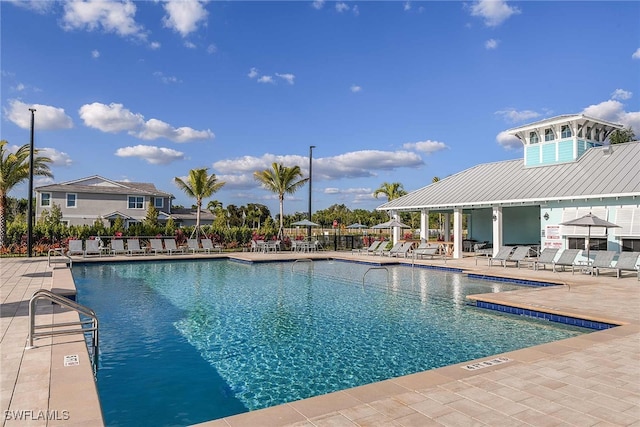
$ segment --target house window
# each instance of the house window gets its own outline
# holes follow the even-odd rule
[[[572,137],[572,132],[569,126],[567,125],[561,127],[561,138],[568,138]]]
[[[625,238],[623,239],[622,240],[622,251],[627,251],[640,252],[640,239],[636,238]]]
[[[589,247],[590,251],[601,250],[607,250],[607,238],[597,238],[591,237],[589,241],[590,242]],[[576,249],[585,250],[585,237],[568,237],[568,249]]]
[[[60,220],[60,223],[68,227],[69,227],[70,223],[69,220]]]
[[[69,208],[73,208],[77,207],[77,195],[74,193],[67,193],[66,196],[66,207]]]
[[[535,144],[539,143],[539,137],[537,133],[535,132],[530,132],[529,139],[530,144]]]
[[[163,204],[164,199],[159,197],[155,197],[157,198],[154,198],[154,207],[160,209],[164,207],[164,202]]]
[[[40,206],[44,207],[48,207],[51,206],[51,193],[41,193],[40,198]]]
[[[551,141],[555,139],[555,135],[553,131],[553,129],[546,129],[545,132],[545,141]]]
[[[144,202],[144,198],[141,196],[129,196],[128,199],[128,208],[131,209],[143,209]]]

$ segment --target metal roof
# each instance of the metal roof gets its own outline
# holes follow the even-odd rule
[[[455,208],[472,208],[502,205],[534,205],[556,200],[589,199],[605,197],[640,196],[640,141],[588,149],[576,162],[536,167],[525,167],[522,159],[481,164],[445,178],[378,207],[377,210],[417,210],[421,209],[442,210]]]

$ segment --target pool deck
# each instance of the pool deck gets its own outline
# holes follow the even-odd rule
[[[533,310],[621,325],[617,327],[572,338],[388,380],[200,424],[209,427],[256,426],[591,426],[640,426],[640,284],[635,273],[628,272],[620,280],[609,269],[596,278],[586,274],[499,266],[488,267],[486,261],[468,257],[458,260],[419,260],[415,264],[460,269],[468,273],[558,283],[559,286],[540,288],[527,287],[521,290],[475,296],[480,300]],[[59,265],[47,266],[47,258],[1,258],[0,263],[1,330],[0,357],[2,426],[99,426],[104,424],[85,342],[79,334],[37,339],[37,348],[27,350],[29,297],[39,288],[52,289],[62,294],[73,292],[74,286],[68,270]],[[310,254],[290,253],[238,253],[218,255],[193,255],[74,258],[74,262],[107,262],[152,259],[178,259],[228,256],[247,261],[281,261],[299,258],[328,258],[381,263],[412,263],[411,259],[380,257],[328,251]],[[76,314],[42,302],[36,313],[36,324],[76,320]],[[64,367],[65,356],[78,355],[79,364]]]

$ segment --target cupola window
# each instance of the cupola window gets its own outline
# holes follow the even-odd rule
[[[545,132],[545,141],[551,141],[555,139],[555,135],[553,131],[553,129],[546,129]]]
[[[561,138],[571,138],[572,136],[572,132],[570,127],[566,125],[563,125],[561,129]]]
[[[535,132],[530,132],[529,139],[530,144],[535,144],[539,143],[539,137],[537,133]]]

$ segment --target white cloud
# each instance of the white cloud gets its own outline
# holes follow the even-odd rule
[[[248,74],[249,79],[250,78],[254,78],[258,76],[258,72],[257,68],[254,67],[253,66]]]
[[[358,5],[354,5],[352,8],[352,12],[355,16],[359,16],[360,10],[359,12],[359,7]]]
[[[616,100],[609,100],[597,104],[591,105],[584,109],[582,113],[586,115],[621,124],[626,127],[631,127],[636,133],[640,131],[640,111],[630,112],[625,111],[622,103]]]
[[[85,29],[89,31],[101,29],[105,32],[110,33],[114,33],[121,36],[132,36],[144,39],[146,36],[143,27],[136,23],[134,18],[136,11],[136,7],[133,1],[127,0],[119,2],[112,2],[100,0],[74,0],[64,3],[64,14],[62,20],[62,25],[65,30],[70,30]]]
[[[92,50],[91,55],[92,58],[95,59],[99,58],[100,56],[100,52],[97,50]]]
[[[187,36],[191,33],[197,31],[200,24],[205,25],[208,13],[204,7],[205,2],[194,0],[170,0],[164,3],[164,8],[167,14],[163,18],[163,25],[168,28],[172,29],[177,32],[183,37]]]
[[[18,83],[15,87],[14,89],[19,92],[23,91],[27,88],[26,87],[24,84],[20,83]]]
[[[187,40],[188,41],[184,41],[184,46],[189,49],[196,49],[197,46],[192,42]]]
[[[521,13],[518,8],[509,6],[505,0],[479,0],[474,2],[471,8],[471,15],[483,18],[486,26],[493,27],[497,26],[513,15]]]
[[[312,2],[312,6],[316,9],[318,10],[322,8],[323,8],[325,1],[326,0],[315,0]]]
[[[44,1],[22,0],[9,0],[14,5],[28,9],[37,13],[43,14],[49,12],[56,4],[56,2],[50,1]]]
[[[214,44],[212,43],[208,45],[206,50],[208,54],[213,54],[217,52],[217,46]]]
[[[514,136],[509,134],[504,130],[497,135],[496,139],[499,145],[508,150],[521,148],[523,146],[520,140]]]
[[[292,85],[294,84],[295,75],[288,73],[283,74],[277,73],[275,73],[276,76],[284,80],[288,83]]]
[[[411,6],[412,7],[410,2],[408,1],[406,1],[403,6],[403,10],[406,11],[407,11],[411,10]]]
[[[611,94],[611,98],[615,100],[627,100],[631,98],[633,94],[632,93],[632,92],[621,89],[617,89]]]
[[[411,143],[407,143],[403,144],[403,148],[410,150],[414,150],[426,153],[426,154],[430,154],[447,149],[449,147],[445,143],[436,141],[426,140],[427,141],[422,141]]]
[[[209,130],[198,131],[188,127],[183,127],[175,128],[168,124],[158,119],[151,119],[145,121],[144,116],[138,113],[133,113],[122,105],[114,103],[108,105],[95,102],[97,103],[85,104],[80,108],[79,114],[86,126],[94,128],[105,132],[114,133],[126,131],[130,135],[145,140],[151,140],[161,138],[165,138],[175,142],[181,143],[207,139],[213,139],[215,136],[213,132]]]
[[[27,104],[19,100],[14,99],[8,101],[9,106],[4,108],[5,118],[23,129],[30,129],[31,125],[31,113],[28,109],[32,108],[36,110],[34,117],[34,128],[40,130],[51,130],[68,129],[73,127],[73,123],[71,117],[66,114],[64,109],[46,105],[38,104]]]
[[[72,165],[72,161],[70,157],[67,153],[59,151],[53,148],[43,148],[39,150],[39,155],[50,158],[52,161],[52,165],[57,166],[61,166],[68,167]]]
[[[149,45],[149,46],[152,50],[156,50],[160,48],[161,47],[161,43],[157,42],[151,42]]]
[[[502,116],[506,121],[513,123],[522,121],[527,120],[534,119],[540,116],[541,114],[534,111],[528,110],[517,111],[517,110],[511,108],[511,109],[496,111],[494,114]]]
[[[259,77],[257,81],[260,83],[269,83],[274,84],[275,82],[272,76],[265,75],[263,76]]]
[[[336,11],[337,11],[340,13],[347,11],[350,9],[348,5],[346,3],[342,2],[337,2],[335,6]]]
[[[151,164],[165,165],[184,158],[184,153],[172,149],[161,147],[141,145],[135,145],[137,146],[120,148],[115,153],[115,155],[121,157],[137,157],[142,159]]]
[[[350,88],[351,92],[356,93],[362,91],[362,87],[354,84],[352,84]]]
[[[494,39],[490,39],[485,42],[485,48],[488,50],[492,50],[497,48],[499,43],[499,40]]]
[[[166,84],[181,83],[182,81],[177,78],[178,77],[172,76],[165,76],[163,72],[158,71],[153,73],[153,75],[163,83]]]
[[[393,170],[406,167],[415,168],[425,164],[419,155],[413,152],[401,150],[392,152],[373,150],[363,150],[325,158],[314,158],[313,163],[314,179],[327,180],[346,178],[365,177],[376,176],[376,170]],[[238,175],[253,174],[253,172],[270,168],[272,163],[276,162],[288,166],[302,165],[303,174],[309,173],[306,167],[308,163],[308,157],[293,155],[276,155],[267,153],[260,157],[246,156],[234,159],[223,160],[213,163],[213,168],[225,176],[232,175]],[[255,182],[245,181],[254,186]]]
[[[640,48],[638,48],[632,55],[632,59],[640,59]]]

